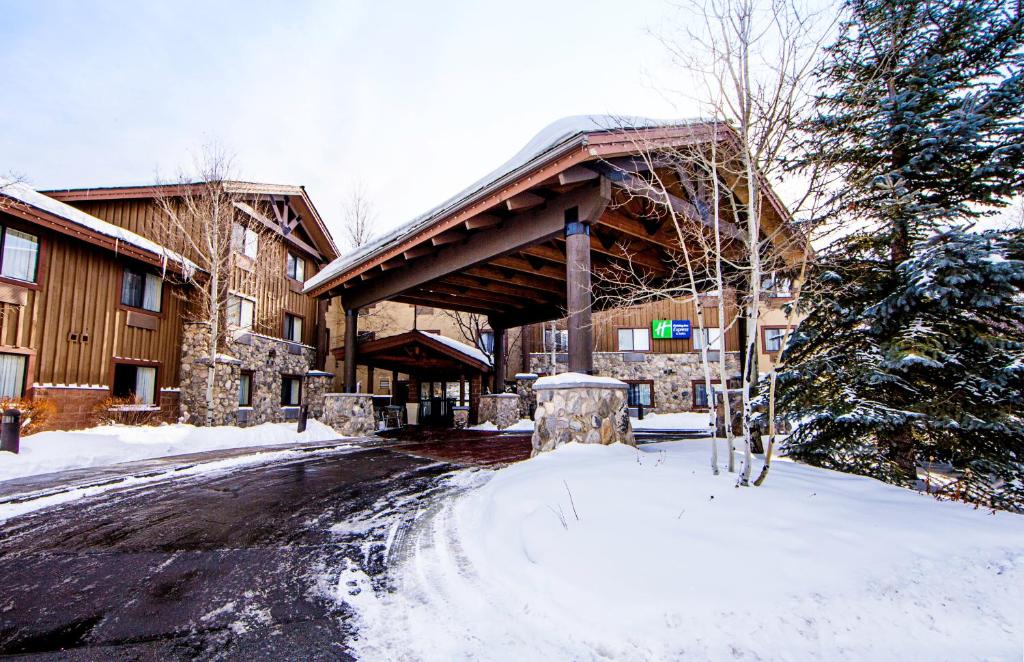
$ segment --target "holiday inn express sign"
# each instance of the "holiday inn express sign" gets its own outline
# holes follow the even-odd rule
[[[654,320],[652,323],[652,335],[654,339],[687,339],[691,338],[691,324],[690,320]]]

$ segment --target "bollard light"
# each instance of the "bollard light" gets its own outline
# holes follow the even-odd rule
[[[20,447],[20,425],[21,413],[19,410],[11,408],[4,411],[0,423],[0,451],[6,451],[18,454]]]

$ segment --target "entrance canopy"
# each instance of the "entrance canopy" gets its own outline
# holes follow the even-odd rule
[[[410,374],[433,374],[454,376],[457,380],[459,375],[472,372],[487,373],[491,372],[491,364],[486,354],[476,348],[440,335],[415,330],[404,333],[360,343],[358,350],[358,363],[372,367]]]
[[[622,306],[619,294],[638,283],[649,291],[682,291],[688,276],[681,253],[685,246],[697,277],[706,279],[706,291],[714,287],[708,276],[716,225],[726,268],[743,274],[743,209],[748,190],[734,132],[727,124],[703,120],[668,122],[647,119],[585,116],[562,119],[545,129],[512,159],[450,200],[355,252],[335,260],[306,283],[305,291],[319,297],[339,296],[346,311],[346,346],[354,351],[358,309],[385,299],[485,315],[495,333],[495,372],[503,374],[501,330],[568,316],[570,370],[592,371],[592,310]],[[788,214],[765,182],[759,181],[761,234],[795,262],[803,253],[803,244],[789,222]],[[354,354],[346,357],[346,387],[354,386]]]

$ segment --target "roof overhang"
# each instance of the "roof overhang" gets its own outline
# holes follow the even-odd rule
[[[484,373],[491,373],[491,365],[424,332],[415,330],[359,343],[357,354],[359,364],[382,368],[415,373],[419,371],[472,371]],[[331,351],[340,359],[344,358],[344,348],[337,348]]]

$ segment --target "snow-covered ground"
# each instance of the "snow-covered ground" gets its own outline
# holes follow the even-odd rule
[[[200,427],[184,424],[153,426],[103,426],[75,431],[42,432],[22,438],[19,455],[0,451],[0,481],[21,477],[78,468],[101,466],[124,462],[213,450],[292,443],[336,440],[340,437],[331,427],[310,419],[305,433],[296,433],[296,423],[268,423],[246,428],[228,426]]]
[[[360,659],[489,660],[561,659],[673,660],[678,659],[754,659],[931,660],[1020,659],[1024,626],[1024,517],[1002,512],[992,513],[863,478],[786,462],[777,463],[762,488],[736,488],[734,474],[711,475],[707,442],[684,441],[649,445],[642,448],[569,445],[499,471],[461,475],[473,487],[422,518],[420,526],[397,543],[394,593],[376,594],[359,569],[344,568],[332,576],[332,596],[358,610],[360,631],[355,653]]]
[[[709,420],[707,413],[695,412],[683,412],[681,413],[657,414],[647,414],[642,421],[631,417],[632,430],[639,431],[680,430],[694,430],[707,431]],[[527,432],[534,430],[534,422],[528,419],[523,419],[502,431],[509,432]],[[469,427],[469,430],[494,431],[498,428],[492,423],[489,422]]]

